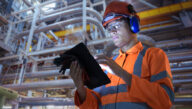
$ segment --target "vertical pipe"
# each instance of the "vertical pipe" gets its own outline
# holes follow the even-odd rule
[[[27,97],[32,97],[32,91],[30,90],[28,90],[27,95]],[[29,106],[25,106],[25,109],[30,109],[30,107]]]
[[[87,24],[86,17],[86,0],[83,0],[83,9],[82,7],[83,11],[83,32],[86,32],[86,22]],[[82,40],[86,41],[86,39],[87,38],[83,37],[84,39]]]
[[[103,0],[103,10],[107,9],[106,8],[106,0]],[[104,10],[103,13],[101,14],[104,14]]]
[[[34,61],[32,67],[32,72],[36,72],[37,64],[38,63]]]
[[[37,47],[36,51],[40,50],[42,42],[42,39],[43,37],[41,32],[39,35]]]
[[[39,10],[38,5],[35,9],[35,13],[34,13],[31,27],[28,39],[27,43],[26,52],[29,52],[29,49],[31,45],[34,32],[36,25],[36,21],[39,14]]]
[[[8,32],[6,37],[4,41],[5,44],[8,44],[9,39],[10,39],[13,27],[13,24],[11,23],[10,22]]]
[[[0,74],[1,76],[3,66],[4,65],[0,64]]]
[[[25,68],[25,64],[22,64],[22,65],[19,76],[18,84],[21,84],[23,80],[23,78],[22,78],[24,74],[23,75]]]

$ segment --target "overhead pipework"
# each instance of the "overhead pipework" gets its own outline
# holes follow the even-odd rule
[[[16,0],[12,2],[11,12],[6,14],[7,15],[0,14],[0,87],[0,94],[5,95],[8,97],[3,96],[0,101],[4,101],[9,98],[15,100],[9,104],[16,109],[20,107],[25,108],[29,107],[36,108],[35,106],[46,106],[50,105],[65,106],[70,106],[74,107],[74,98],[75,87],[73,81],[69,75],[70,71],[69,69],[66,70],[65,75],[59,74],[59,68],[53,64],[53,60],[65,51],[73,47],[80,42],[84,42],[93,55],[102,53],[109,57],[115,56],[119,53],[119,49],[114,45],[113,40],[103,27],[101,23],[103,19],[102,17],[107,4],[113,0],[33,0]],[[169,60],[173,77],[173,82],[175,93],[175,98],[174,107],[191,106],[192,96],[192,37],[192,1],[177,0],[177,4],[175,0],[166,1],[166,0],[155,1],[149,0],[123,0],[133,4],[136,9],[140,18],[140,31],[138,35],[138,39],[144,46],[157,47],[163,49],[167,55]],[[1,102],[0,109],[5,103]],[[2,9],[0,12],[5,13]]]

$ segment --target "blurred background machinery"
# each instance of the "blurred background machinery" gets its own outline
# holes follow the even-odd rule
[[[110,57],[116,55],[118,51],[115,46],[111,43],[111,39],[105,31],[101,23],[103,14],[107,4],[113,0],[1,0],[0,3],[0,86],[0,106],[6,109],[17,108],[26,109],[78,109],[74,105],[73,97],[75,89],[73,82],[68,75],[62,75],[58,73],[59,68],[52,64],[53,59],[66,50],[70,49],[79,42],[86,42],[89,49],[92,54],[98,54],[103,53]],[[192,0],[122,0],[133,4],[141,19],[141,30],[138,36],[141,43],[161,48],[167,53],[173,75],[173,81],[175,92],[175,102],[172,108],[175,109],[192,109],[192,26]],[[69,73],[68,69],[65,73]]]

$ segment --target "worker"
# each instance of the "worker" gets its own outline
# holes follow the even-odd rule
[[[164,51],[159,48],[143,46],[141,42],[137,40],[137,34],[139,31],[139,18],[136,13],[132,5],[126,2],[116,1],[112,1],[107,7],[105,11],[102,24],[106,30],[113,39],[113,43],[120,48],[119,55],[109,58],[103,55],[96,56],[96,61],[103,66],[107,66],[111,69],[106,69],[105,72],[112,82],[92,90],[85,87],[83,83],[82,74],[83,70],[82,69],[77,61],[72,62],[70,69],[70,74],[72,78],[77,89],[75,93],[75,104],[81,109],[170,109],[174,101],[174,93],[172,81],[172,76],[168,59]]]

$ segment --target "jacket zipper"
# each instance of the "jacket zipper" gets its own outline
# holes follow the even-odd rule
[[[118,80],[117,89],[116,89],[117,91],[116,90],[117,94],[116,94],[116,98],[115,98],[115,109],[116,109],[117,95],[118,95],[118,85],[119,85],[119,81]],[[125,64],[126,58],[127,58],[128,54],[126,54],[124,61],[123,61],[122,68],[123,68],[124,64]],[[119,77],[120,78],[120,77]],[[120,80],[120,79],[119,80]]]
[[[124,65],[127,57],[128,55],[127,53],[123,62],[122,67],[122,69]]]

